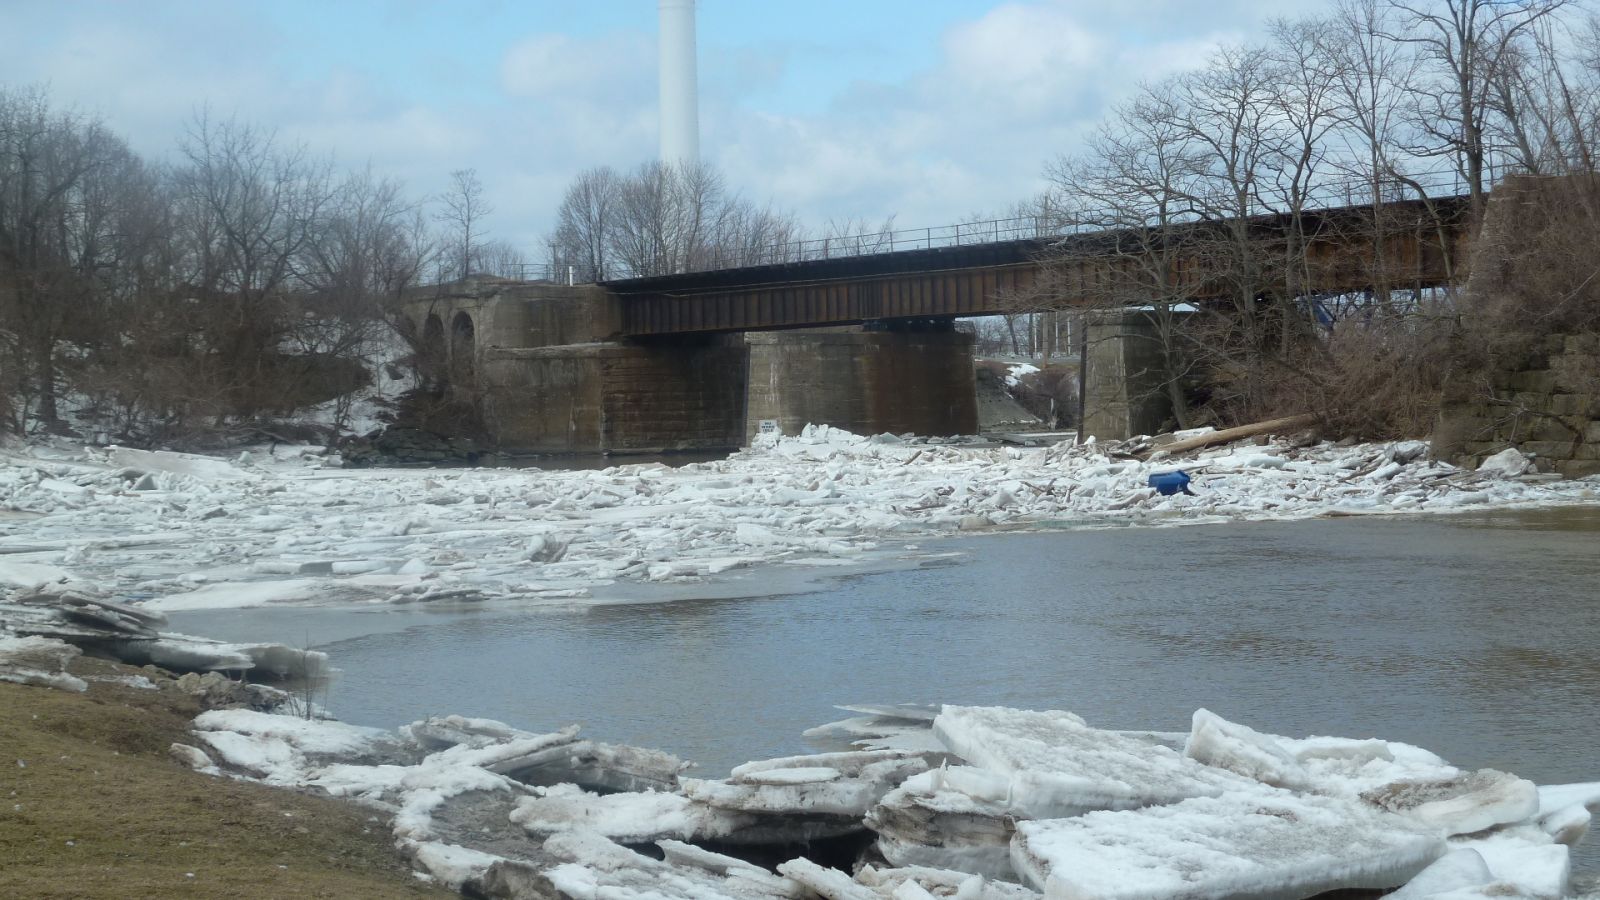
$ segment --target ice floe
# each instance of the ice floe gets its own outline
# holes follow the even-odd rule
[[[1332,890],[1390,888],[1406,882],[1447,851],[1443,835],[1421,824],[1345,800],[1263,789],[1131,810],[1094,812],[1079,817],[1020,823],[1012,848],[1015,868],[1049,897],[1092,897],[1125,900],[1306,897]]]
[[[1505,772],[1461,770],[1423,749],[1375,739],[1277,737],[1199,710],[1187,735],[1099,729],[1068,712],[957,706],[930,709],[870,705],[849,708],[861,719],[921,723],[935,750],[848,750],[752,761],[719,779],[680,777],[687,764],[669,754],[589,741],[573,727],[535,733],[490,720],[450,716],[421,720],[392,732],[237,710],[205,712],[194,724],[206,748],[173,747],[183,765],[346,797],[386,811],[399,846],[434,880],[478,896],[560,898],[767,898],[869,900],[1076,898],[1302,898],[1342,889],[1389,890],[1401,898],[1563,897],[1572,889],[1569,845],[1580,839],[1600,792],[1596,784],[1535,787]]]
[[[621,465],[597,471],[516,469],[338,470],[313,453],[248,454],[229,460],[160,451],[29,446],[0,452],[0,508],[28,516],[0,520],[0,589],[34,588],[69,581],[92,583],[110,600],[165,610],[330,603],[451,603],[496,600],[570,604],[617,584],[746,579],[752,566],[785,565],[798,569],[885,566],[907,541],[977,528],[1171,524],[1597,502],[1600,484],[1527,476],[1521,456],[1472,472],[1428,460],[1422,442],[1297,448],[1284,443],[1202,450],[1178,457],[1136,458],[1130,445],[1094,444],[1023,448],[872,438],[819,425],[794,436],[766,438],[727,459],[672,468],[658,464]],[[1159,496],[1146,485],[1149,474],[1176,468],[1190,473],[1192,495]]]
[[[12,635],[61,640],[133,665],[154,665],[177,672],[248,671],[259,679],[317,679],[326,677],[330,670],[326,653],[269,643],[230,643],[159,630],[168,623],[164,615],[147,608],[113,601],[85,583],[48,584],[14,592],[9,601],[0,601],[0,636]]]
[[[0,681],[29,685],[35,685],[79,692],[87,690],[87,682],[66,672],[67,665],[82,652],[77,647],[57,639],[32,636],[20,637],[7,637],[0,633]]]

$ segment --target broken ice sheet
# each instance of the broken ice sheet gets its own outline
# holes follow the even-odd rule
[[[1012,797],[1026,797],[1035,814],[1066,816],[1097,809],[1128,809],[1261,786],[1250,779],[1196,762],[1167,747],[1125,733],[1093,728],[1071,712],[1018,710],[999,707],[945,706],[934,723],[934,732],[948,748],[970,763],[1012,779]]]
[[[545,853],[563,862],[544,871],[547,881],[564,897],[616,900],[755,900],[804,897],[798,885],[788,879],[731,862],[720,866],[710,859],[716,854],[669,853],[666,860],[654,859],[622,846],[591,831],[577,830],[551,836],[544,844]]]
[[[533,796],[522,798],[509,818],[536,838],[576,830],[588,831],[618,843],[637,844],[666,840],[701,841],[725,839],[755,823],[752,817],[698,803],[681,794],[653,791],[601,795],[588,792],[573,785],[559,785],[547,788],[535,788]]]
[[[1230,771],[1272,786],[1293,789],[1304,789],[1310,779],[1304,768],[1274,737],[1230,721],[1204,708],[1193,713],[1191,732],[1184,748],[1185,755],[1200,762]]]
[[[943,767],[908,778],[899,788],[889,794],[867,814],[866,823],[878,836],[876,847],[888,862],[900,866],[925,866],[960,870],[993,878],[1015,879],[1008,851],[1017,819],[1025,817],[1026,798],[1012,798],[1009,778],[969,767]]]
[[[1188,900],[1307,897],[1329,890],[1393,888],[1404,883],[1447,851],[1442,835],[1430,827],[1347,800],[1303,795],[1265,788],[1255,793],[1242,792],[1135,810],[1091,812],[1081,817],[1019,823],[1012,845],[1013,865],[1048,897],[1095,897],[1104,900],[1163,900],[1180,895]]]
[[[1537,788],[1532,782],[1496,770],[1484,769],[1447,778],[1408,780],[1391,783],[1362,793],[1361,799],[1374,805],[1440,828],[1450,835],[1475,833],[1496,825],[1522,821],[1536,814],[1541,809]]]

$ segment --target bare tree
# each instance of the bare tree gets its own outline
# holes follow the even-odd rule
[[[7,326],[0,347],[0,367],[16,374],[5,379],[4,392],[11,396],[9,427],[25,431],[29,414],[52,428],[59,423],[58,345],[63,339],[88,337],[83,330],[101,320],[88,307],[96,295],[92,288],[117,253],[117,214],[119,173],[134,160],[126,145],[96,121],[54,109],[42,89],[0,90],[0,313]]]
[[[1329,55],[1324,35],[1330,23],[1305,18],[1297,21],[1279,20],[1272,24],[1269,53],[1277,87],[1269,100],[1280,138],[1264,188],[1271,211],[1283,213],[1286,221],[1281,251],[1281,283],[1276,291],[1281,324],[1279,353],[1287,356],[1291,341],[1305,338],[1310,322],[1298,313],[1298,299],[1310,289],[1305,213],[1317,203],[1328,204],[1327,196],[1314,194],[1328,153],[1327,137],[1339,121],[1331,72],[1339,63]]]
[[[501,240],[491,240],[480,245],[477,255],[481,272],[495,277],[511,279],[522,278],[527,262],[525,255],[509,242]]]
[[[1392,30],[1389,8],[1378,0],[1341,0],[1331,21],[1321,32],[1339,127],[1334,131],[1333,165],[1349,184],[1365,184],[1365,201],[1371,204],[1368,223],[1374,280],[1374,297],[1380,308],[1388,308],[1392,283],[1389,267],[1384,201],[1395,198],[1388,188],[1404,170],[1404,161],[1395,157],[1403,143],[1405,100],[1417,67],[1416,57],[1383,36]],[[1350,193],[1350,202],[1364,199]]]
[[[609,166],[601,166],[584,171],[568,186],[557,214],[556,229],[549,242],[551,264],[556,267],[572,266],[580,279],[586,281],[603,281],[611,276],[611,245],[614,235],[621,182],[620,176]]]
[[[1486,121],[1494,82],[1502,68],[1511,62],[1515,43],[1536,24],[1566,6],[1569,0],[1436,0],[1430,3],[1389,0],[1390,6],[1400,14],[1400,28],[1384,33],[1388,40],[1416,46],[1427,65],[1411,91],[1416,103],[1416,124],[1429,142],[1415,149],[1421,154],[1449,156],[1455,163],[1467,185],[1473,219],[1481,221],[1486,199],[1489,146],[1486,140]]]
[[[315,158],[302,146],[280,147],[274,136],[233,120],[218,123],[202,112],[179,144],[183,162],[174,177],[188,271],[185,280],[199,305],[200,343],[196,348],[210,378],[196,377],[193,387],[211,392],[217,424],[231,414],[251,415],[266,406],[279,407],[280,357],[289,326],[283,301],[305,275],[308,250],[325,238],[330,210],[338,193],[329,160]]]
[[[479,261],[479,255],[485,232],[484,218],[495,210],[485,195],[485,190],[475,168],[464,168],[451,171],[449,188],[435,198],[440,207],[434,216],[448,229],[447,250],[443,257],[449,274],[456,278],[468,278]]]

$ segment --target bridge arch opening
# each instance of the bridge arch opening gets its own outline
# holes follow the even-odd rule
[[[475,383],[475,325],[470,315],[463,311],[456,314],[451,323],[450,348],[450,369],[452,382],[459,388],[471,388]]]
[[[443,322],[437,314],[428,314],[425,320],[422,331],[418,369],[425,383],[436,388],[442,380],[446,370],[447,357]]]

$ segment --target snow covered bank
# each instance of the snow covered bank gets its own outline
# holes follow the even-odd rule
[[[66,579],[95,585],[109,597],[166,610],[295,603],[405,603],[506,598],[545,603],[579,603],[605,585],[737,579],[752,566],[782,565],[809,572],[880,563],[912,541],[980,528],[1172,524],[1384,513],[1408,513],[1600,502],[1600,483],[1546,480],[1507,463],[1472,473],[1427,460],[1425,443],[1291,448],[1281,443],[1224,447],[1172,459],[1134,460],[1113,447],[985,448],[859,435],[819,427],[758,445],[724,460],[672,468],[657,464],[623,465],[599,471],[512,469],[350,470],[330,468],[315,448],[261,449],[226,460],[171,453],[37,447],[0,452],[0,542],[0,589],[30,587]],[[1190,473],[1192,495],[1162,496],[1146,484],[1150,475],[1176,469]]]
[[[392,733],[245,711],[209,711],[194,721],[208,752],[188,747],[179,758],[197,769],[344,796],[386,811],[398,845],[433,879],[495,897],[803,898],[902,900],[909,898],[1302,898],[1340,889],[1403,889],[1396,897],[1571,897],[1570,853],[1600,803],[1600,783],[1541,787],[1494,770],[1462,771],[1423,749],[1377,739],[1289,738],[1266,734],[1200,710],[1189,734],[1107,731],[1067,712],[945,706],[930,718],[915,707],[861,707],[845,728],[867,743],[920,731],[916,749],[866,749],[748,762],[720,780],[683,777],[687,765],[669,754],[584,741],[573,727],[538,735],[493,721],[452,717],[419,721]],[[630,848],[655,844],[655,859]]]

